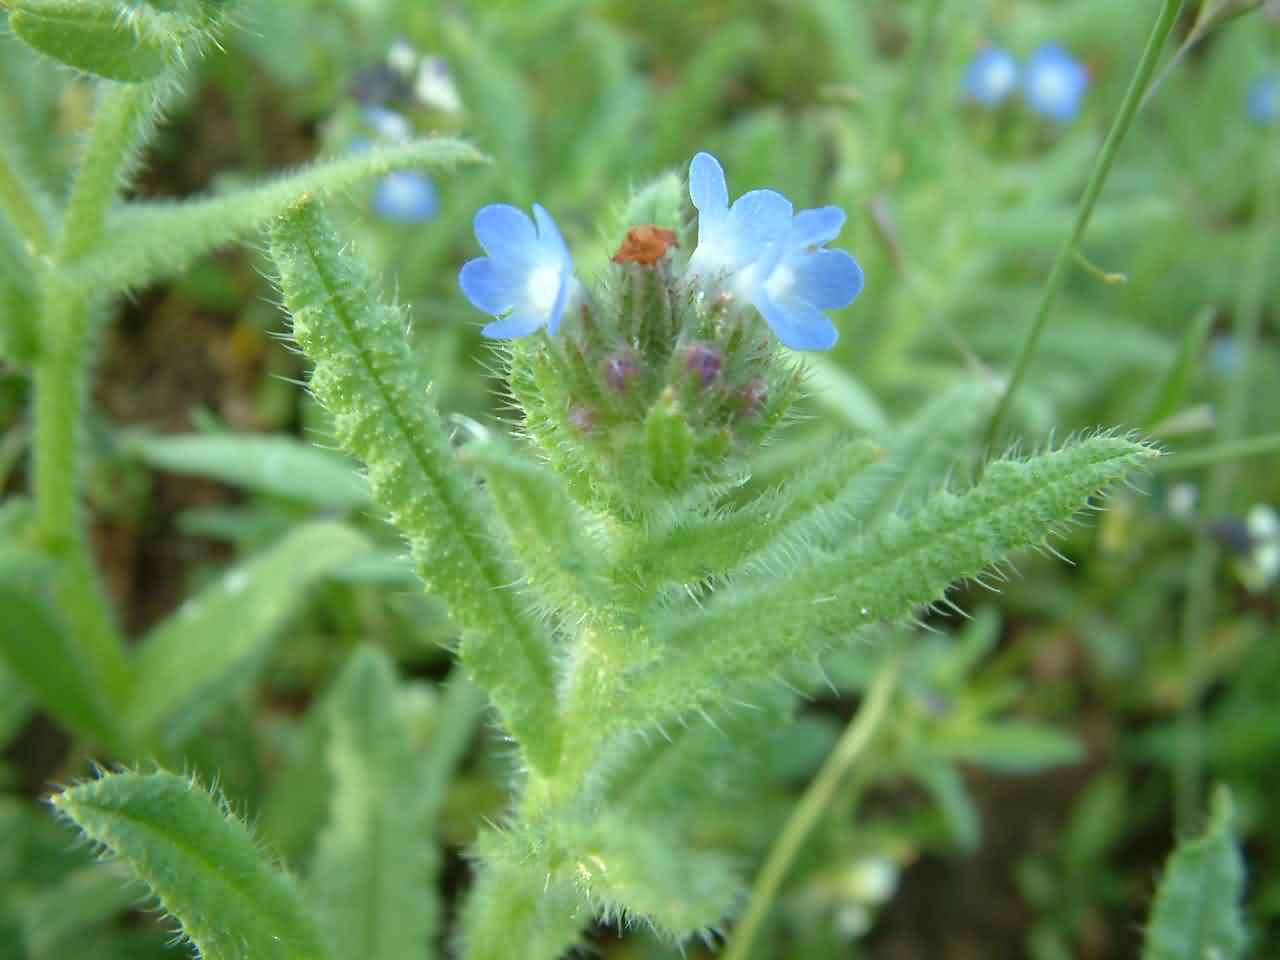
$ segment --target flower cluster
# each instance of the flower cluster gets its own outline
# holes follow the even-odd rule
[[[422,55],[405,41],[397,40],[391,45],[385,60],[358,73],[351,83],[351,92],[363,106],[362,120],[375,140],[390,143],[405,143],[414,136],[413,123],[400,108],[420,105],[449,115],[461,110],[461,102],[446,63],[439,57]],[[439,211],[439,196],[434,182],[420,171],[392,171],[377,182],[371,204],[373,210],[379,217],[392,222],[413,225],[433,219]],[[355,150],[367,149],[370,140],[361,137],[350,145]]]
[[[1027,105],[1035,112],[1060,122],[1070,121],[1079,113],[1089,82],[1089,70],[1058,44],[1048,43],[1036,49],[1024,65],[1020,65],[1013,53],[1003,48],[989,47],[981,51],[970,64],[966,73],[964,85],[967,96],[984,106],[993,107],[1002,103],[1020,88]]]
[[[830,349],[839,335],[826,312],[851,304],[863,287],[863,272],[854,258],[844,251],[825,249],[844,225],[845,212],[833,206],[795,212],[789,199],[773,190],[751,190],[730,205],[724,172],[717,160],[706,152],[695,155],[689,170],[689,195],[698,213],[698,241],[684,272],[685,282],[703,302],[738,302],[754,306],[783,345],[800,350]],[[554,335],[568,306],[583,290],[573,276],[573,262],[552,217],[535,204],[536,226],[522,211],[507,205],[491,205],[476,214],[475,234],[488,256],[467,262],[459,276],[462,290],[474,306],[498,318],[482,331],[492,337],[519,337],[545,325]],[[659,245],[663,256],[674,243],[674,234],[659,229],[673,239]],[[637,259],[630,252],[614,262]]]

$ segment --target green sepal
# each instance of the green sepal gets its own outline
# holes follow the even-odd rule
[[[645,422],[646,449],[648,457],[648,473],[657,486],[668,491],[679,491],[688,485],[693,461],[695,438],[687,417],[674,391],[667,389],[650,410]]]
[[[511,588],[518,579],[516,565],[492,533],[493,504],[459,465],[446,428],[430,400],[429,386],[408,348],[404,313],[377,301],[371,278],[351,258],[329,222],[310,199],[301,200],[275,223],[270,244],[297,342],[316,365],[310,384],[315,396],[332,412],[338,443],[366,463],[373,496],[409,540],[420,577],[447,605],[463,632],[460,654],[480,685],[488,690],[512,735],[538,770],[550,773],[558,764],[560,736],[555,677],[549,633]]]
[[[50,801],[56,810],[122,863],[153,892],[161,907],[181,923],[183,936],[195,946],[203,960],[325,960],[332,955],[292,878],[272,865],[258,847],[245,824],[231,812],[225,800],[214,796],[193,780],[167,772],[152,773],[122,772],[107,774],[54,795]]]

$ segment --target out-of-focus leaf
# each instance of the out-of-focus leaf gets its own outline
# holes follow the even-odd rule
[[[435,934],[441,912],[434,877],[440,861],[436,842],[423,816],[420,774],[410,733],[397,707],[398,688],[392,664],[385,655],[368,647],[355,652],[339,679],[329,702],[331,731],[328,756],[333,785],[330,820],[317,845],[309,885],[319,909],[329,925],[340,956],[376,960],[394,960],[419,954]]]
[[[1224,788],[1214,795],[1212,815],[1207,829],[1201,836],[1182,842],[1170,857],[1155,900],[1147,928],[1143,960],[1231,960],[1243,954],[1247,939],[1239,904],[1244,891],[1245,867],[1234,836],[1232,802]]]
[[[361,508],[370,502],[367,484],[349,461],[341,456],[285,435],[217,434],[172,435],[168,436],[141,433],[130,436],[126,447],[148,465],[173,472],[210,477],[246,489],[300,500],[324,507]]]
[[[144,4],[130,4],[105,0],[10,0],[9,26],[13,33],[39,52],[85,72],[122,82],[138,82],[158,76],[177,55],[188,27],[179,16],[155,10]]]
[[[20,685],[43,707],[74,733],[108,745],[119,745],[118,729],[84,663],[78,659],[62,624],[51,609],[36,595],[6,578],[0,581],[0,608],[3,612],[4,628],[0,632],[0,660]]]
[[[1084,750],[1078,739],[1068,733],[1034,723],[1006,720],[994,722],[990,725],[943,728],[933,746],[938,753],[950,759],[1008,773],[1030,774],[1051,768],[1080,762],[1084,757]]]
[[[219,580],[190,600],[146,637],[137,656],[137,675],[127,723],[143,742],[177,742],[251,680],[265,659],[276,631],[301,603],[310,584],[369,547],[364,537],[343,524],[320,523],[300,528],[263,554],[226,572]]]

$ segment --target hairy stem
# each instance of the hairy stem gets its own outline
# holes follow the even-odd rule
[[[64,265],[91,249],[100,238],[107,211],[144,132],[154,98],[151,85],[105,85],[67,207],[55,261],[42,279],[42,348],[34,372],[34,414],[37,425],[34,438],[32,482],[39,535],[46,549],[61,562],[53,589],[69,623],[72,640],[107,693],[108,702],[120,703],[124,695],[128,677],[125,651],[94,569],[82,521],[79,498],[81,428],[91,345],[90,304],[85,296],[61,280]]]
[[[1084,190],[1072,229],[1060,247],[1044,286],[1036,312],[1024,335],[1009,382],[993,412],[986,436],[986,449],[994,449],[1000,429],[1009,413],[1013,399],[1024,380],[1044,329],[1065,283],[1069,269],[1090,222],[1097,201],[1120,147],[1130,128],[1151,78],[1159,62],[1162,50],[1183,6],[1183,0],[1165,0],[1119,111],[1107,135]]]
[[[831,804],[839,787],[852,767],[864,754],[886,716],[902,669],[898,657],[891,656],[877,674],[866,700],[849,724],[819,772],[807,789],[773,846],[757,877],[746,909],[737,924],[723,956],[723,960],[747,960],[754,940],[793,861],[811,832]]]

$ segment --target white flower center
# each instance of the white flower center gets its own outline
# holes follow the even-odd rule
[[[987,95],[992,96],[1001,96],[1009,92],[1015,86],[1017,78],[1015,66],[1007,60],[997,60],[987,67],[984,78]]]
[[[786,298],[794,286],[795,282],[795,273],[793,269],[784,263],[777,266],[770,274],[765,284],[765,288],[771,300],[780,301]]]
[[[557,265],[549,264],[534,269],[529,274],[526,286],[526,292],[530,306],[538,313],[550,313],[559,294],[561,282],[561,271]]]
[[[1064,103],[1070,96],[1069,84],[1064,72],[1060,69],[1053,68],[1038,70],[1034,81],[1037,95],[1043,102],[1056,105]]]

